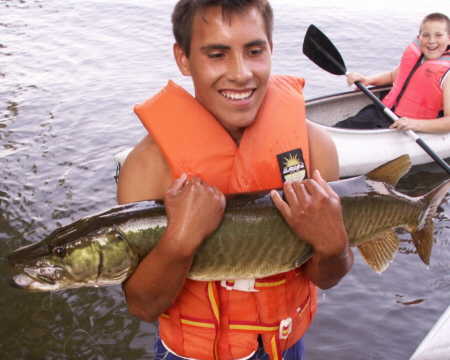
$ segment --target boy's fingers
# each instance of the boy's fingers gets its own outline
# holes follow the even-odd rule
[[[280,195],[276,190],[272,190],[270,194],[273,202],[274,202],[275,205],[284,217],[288,216],[290,213],[290,209],[287,203],[282,199]]]
[[[185,184],[187,179],[187,174],[185,173],[183,173],[180,177],[176,179],[168,190],[168,193],[173,194],[175,194],[179,192]]]
[[[285,182],[283,187],[284,191],[284,195],[287,203],[292,205],[297,203],[298,201],[297,195],[294,188],[294,183],[290,182]]]
[[[328,195],[335,195],[335,193],[334,191],[326,180],[323,179],[321,175],[319,170],[316,169],[313,173],[313,178]]]

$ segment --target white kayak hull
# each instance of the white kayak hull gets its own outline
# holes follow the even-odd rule
[[[409,154],[414,165],[420,165],[434,161],[421,147],[404,132],[390,129],[359,130],[343,129],[331,127],[337,122],[353,115],[364,106],[370,103],[370,99],[360,91],[351,91],[317,98],[306,101],[307,115],[308,119],[321,126],[332,138],[336,145],[339,160],[341,177],[346,177],[364,174],[376,167],[403,154]],[[444,159],[450,157],[450,134],[433,134],[417,133],[434,152]],[[374,88],[375,94],[380,94],[389,88]]]
[[[411,357],[410,360],[443,360],[450,359],[450,306],[449,306],[432,328],[423,340],[417,349]]]

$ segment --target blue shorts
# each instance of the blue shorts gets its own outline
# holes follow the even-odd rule
[[[154,360],[184,360],[183,358],[176,355],[168,351],[165,347],[161,340],[158,337],[154,347]],[[300,339],[297,343],[290,348],[283,352],[283,360],[304,360],[304,348],[303,339]],[[268,360],[269,358],[268,354],[264,350],[261,346],[260,346],[253,356],[252,356],[246,360]]]

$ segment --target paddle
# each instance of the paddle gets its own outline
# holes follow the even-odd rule
[[[344,61],[339,52],[329,38],[314,25],[310,25],[305,35],[303,46],[303,53],[313,62],[321,68],[336,75],[347,75],[347,70]],[[447,163],[442,160],[413,130],[406,130],[406,134],[409,136],[430,155],[433,160],[449,174],[450,174],[450,168]],[[388,117],[394,121],[398,120],[400,118],[387,107],[364,85],[360,82],[356,80],[355,85],[374,102],[376,106],[380,107]]]

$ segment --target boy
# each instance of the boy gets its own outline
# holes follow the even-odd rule
[[[179,0],[172,15],[175,40],[174,57],[182,74],[193,78],[195,98],[171,82],[158,94],[134,109],[150,133],[130,153],[121,171],[118,187],[118,202],[123,203],[147,199],[164,199],[168,220],[167,228],[155,249],[145,257],[125,284],[124,289],[130,312],[146,321],[159,320],[159,339],[155,346],[157,358],[230,359],[260,358],[264,353],[271,358],[301,359],[303,348],[301,338],[311,322],[316,306],[316,285],[322,288],[332,287],[350,270],[353,260],[343,222],[339,199],[325,181],[338,179],[338,167],[336,149],[328,136],[305,119],[303,99],[301,93],[303,80],[291,77],[271,77],[272,27],[272,10],[267,0]],[[186,279],[195,251],[205,238],[217,228],[223,215],[225,204],[224,194],[264,190],[283,187],[282,178],[292,180],[284,184],[286,202],[273,192],[273,201],[293,230],[314,248],[314,256],[299,269],[264,279],[249,279],[227,282],[203,282]],[[298,166],[287,167],[287,159],[295,160]],[[303,180],[305,169],[313,178]]]
[[[356,80],[366,85],[383,85],[394,84],[388,95],[383,99],[383,103],[396,113],[401,118],[392,124],[389,118],[380,110],[373,105],[367,106],[354,116],[337,123],[335,127],[364,129],[390,127],[394,129],[436,133],[445,133],[450,131],[450,20],[445,14],[433,13],[426,16],[422,21],[417,40],[405,50],[399,66],[392,71],[367,77],[357,73],[351,73],[347,75],[347,81],[351,86]]]

